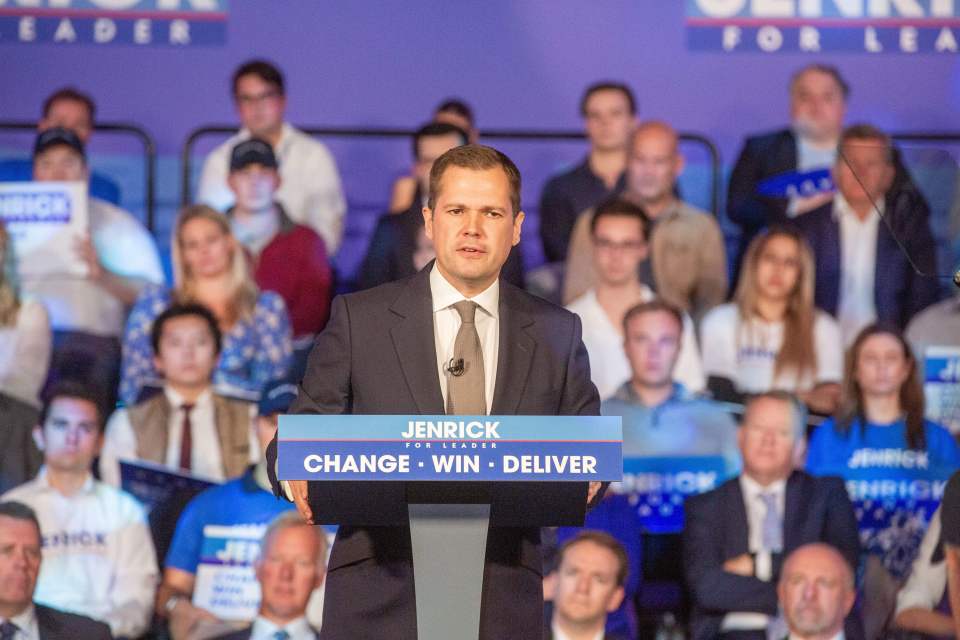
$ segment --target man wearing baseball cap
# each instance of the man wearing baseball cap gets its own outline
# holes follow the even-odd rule
[[[231,151],[228,184],[234,195],[235,205],[228,211],[234,235],[248,251],[253,259],[255,280],[260,289],[278,293],[286,304],[294,334],[295,363],[292,378],[300,379],[314,336],[325,326],[329,313],[333,279],[324,242],[318,234],[309,227],[293,222],[275,195],[282,181],[274,150],[266,140],[254,137],[238,143]]]
[[[130,213],[95,197],[89,197],[87,204],[89,231],[76,238],[75,249],[78,259],[86,265],[86,276],[66,275],[22,278],[23,291],[44,303],[49,313],[54,337],[51,377],[74,376],[99,385],[114,399],[119,379],[120,341],[128,309],[146,283],[163,283],[164,275],[154,240],[140,222]],[[87,182],[89,173],[83,142],[72,130],[54,126],[39,133],[35,141],[33,157],[33,180],[38,181]]]

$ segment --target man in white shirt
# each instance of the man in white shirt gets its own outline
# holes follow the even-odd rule
[[[205,306],[192,304],[173,304],[157,317],[150,331],[156,368],[164,375],[163,391],[133,406],[116,410],[109,421],[100,462],[101,478],[115,486],[121,486],[120,460],[142,460],[217,482],[237,477],[259,458],[259,451],[253,431],[254,405],[213,394],[212,377],[220,353],[221,334],[215,317]]]
[[[841,554],[828,544],[812,543],[799,547],[788,556],[784,563],[778,587],[779,603],[789,629],[788,640],[845,640],[844,620],[851,610],[856,598],[856,593],[853,570]]]
[[[558,566],[554,580],[553,613],[547,636],[548,640],[613,640],[614,636],[605,635],[604,631],[608,613],[615,611],[623,599],[628,567],[627,555],[620,543],[610,535],[601,531],[584,530],[563,545],[558,552]]]
[[[28,506],[16,501],[0,501],[0,639],[9,640],[71,640],[78,638],[89,640],[107,640],[112,637],[108,625],[83,616],[59,611],[33,602],[34,591],[41,565],[41,537],[40,524],[34,511]]]
[[[650,223],[642,209],[629,201],[617,199],[600,204],[590,219],[593,267],[596,277],[595,285],[566,307],[580,316],[583,326],[583,340],[591,360],[591,377],[602,399],[608,398],[631,377],[631,370],[624,351],[623,319],[626,312],[637,304],[655,299],[654,291],[640,281],[639,268],[648,255],[647,239]],[[705,383],[693,325],[689,317],[684,314],[683,334],[673,378],[691,392],[702,391]]]
[[[333,157],[325,146],[284,121],[286,97],[283,74],[272,64],[263,60],[251,60],[240,66],[233,75],[233,96],[242,127],[240,131],[212,151],[204,161],[196,200],[222,211],[229,209],[235,200],[227,181],[231,151],[237,143],[251,137],[263,138],[272,145],[279,161],[282,183],[275,196],[292,220],[310,227],[323,238],[328,255],[334,255],[341,242],[346,205],[337,168]]]
[[[315,640],[317,636],[306,617],[307,606],[313,591],[322,585],[325,577],[326,539],[322,528],[308,525],[298,513],[291,511],[278,515],[265,531],[261,545],[261,552],[255,564],[257,578],[261,588],[261,601],[258,614],[249,628],[219,636],[217,640]]]
[[[89,388],[74,382],[65,382],[54,387],[44,408],[36,435],[44,451],[45,466],[36,479],[8,492],[2,499],[22,502],[36,511],[43,534],[42,562],[35,595],[37,602],[86,615],[108,623],[116,636],[138,637],[146,631],[150,622],[158,573],[155,552],[144,510],[132,496],[94,479],[89,470],[101,443],[102,419],[98,396]]]
[[[79,260],[86,266],[86,276],[69,275],[22,278],[23,292],[42,302],[48,311],[54,335],[54,347],[50,376],[54,379],[70,374],[96,383],[108,393],[107,402],[115,400],[115,390],[119,384],[120,340],[129,307],[134,303],[143,285],[147,283],[163,284],[164,275],[155,243],[149,233],[130,213],[97,198],[88,198],[89,233],[76,239],[75,249]],[[74,132],[61,128],[51,128],[40,133],[35,141],[33,176],[35,181],[87,182],[89,174],[83,143]]]

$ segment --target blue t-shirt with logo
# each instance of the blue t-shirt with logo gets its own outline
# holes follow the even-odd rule
[[[881,557],[884,565],[895,577],[904,577],[908,572],[930,519],[940,502],[946,482],[952,473],[960,467],[960,448],[946,429],[928,420],[924,421],[926,447],[922,450],[912,450],[907,447],[906,424],[902,419],[890,424],[864,423],[855,420],[846,433],[841,433],[832,418],[817,428],[810,440],[806,468],[810,473],[820,476],[840,476],[844,479],[858,518],[862,545],[867,552]]]

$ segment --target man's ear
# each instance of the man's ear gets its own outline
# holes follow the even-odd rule
[[[514,218],[513,223],[513,232],[512,245],[515,246],[519,244],[521,236],[521,231],[522,225],[525,219],[525,214],[523,211],[519,211]]]
[[[617,610],[625,597],[625,590],[621,585],[611,596],[607,603],[606,612],[611,613]]]
[[[433,210],[426,206],[422,207],[422,214],[424,221],[424,230],[426,237],[433,241]]]
[[[45,451],[45,441],[43,433],[42,425],[36,425],[32,430],[32,436],[35,444],[40,451]]]

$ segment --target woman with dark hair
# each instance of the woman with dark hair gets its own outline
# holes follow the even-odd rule
[[[810,440],[806,469],[814,475],[843,476],[856,507],[864,549],[868,554],[866,569],[864,621],[868,629],[881,627],[892,610],[895,593],[917,553],[925,530],[938,504],[943,484],[960,465],[960,448],[946,429],[924,418],[924,398],[915,359],[900,330],[876,324],[863,328],[847,352],[839,412],[817,428]]]

